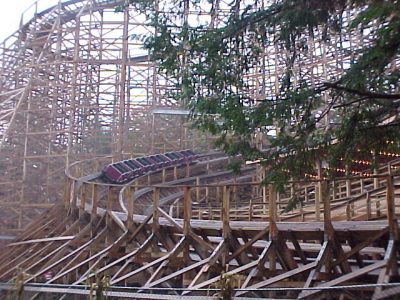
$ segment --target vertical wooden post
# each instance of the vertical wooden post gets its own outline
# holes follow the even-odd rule
[[[106,209],[109,214],[112,210],[113,206],[113,187],[111,186],[108,187],[107,204]]]
[[[71,188],[72,182],[68,177],[65,183],[64,194],[64,205],[65,209],[68,209],[70,205],[71,199]]]
[[[184,187],[183,204],[183,233],[186,239],[184,244],[183,251],[183,256],[184,264],[187,265],[190,263],[190,246],[189,239],[191,228],[190,229],[191,226],[190,221],[192,217],[192,208],[190,194],[190,187],[186,186]],[[191,282],[189,280],[189,274],[185,273],[183,276],[183,284],[187,286],[187,282]]]
[[[199,203],[200,201],[200,178],[198,177],[196,177],[196,202]]]
[[[166,170],[165,166],[162,170],[162,183],[164,183],[166,178]]]
[[[328,185],[327,181],[323,181],[321,184],[321,194],[323,202],[324,208],[324,222],[331,222],[331,203],[330,198],[328,192]]]
[[[222,207],[221,212],[222,223],[223,227],[222,228],[223,238],[226,242],[225,241],[225,245],[229,244],[228,240],[230,237],[229,213],[230,209],[230,186],[224,186],[223,189]],[[227,265],[227,255],[228,255],[225,250],[223,257],[222,255],[222,267],[224,271],[226,271]],[[226,250],[226,245],[225,248]]]
[[[87,184],[86,183],[82,183],[81,187],[80,204],[79,206],[80,214],[83,215],[85,210],[86,196],[86,188]]]
[[[189,162],[186,162],[186,167],[185,165],[186,169],[186,177],[190,177],[190,169]]]
[[[349,179],[346,179],[346,183],[345,181],[346,187],[346,196],[347,198],[351,197],[352,193],[351,188],[351,183]],[[346,163],[345,170],[346,177],[350,176],[350,172],[349,167]]]
[[[127,224],[128,228],[131,228],[133,224],[134,203],[134,193],[132,193],[132,188],[130,187],[128,187],[127,195],[128,205],[127,220]]]
[[[230,186],[224,186],[223,189],[222,207],[221,214],[222,212],[223,232],[223,238],[226,239],[229,237],[230,228],[229,225],[229,218],[230,198]]]
[[[93,184],[92,187],[92,196],[91,194],[92,205],[91,216],[92,220],[96,218],[97,216],[97,192],[98,186],[97,184]]]
[[[370,193],[367,190],[366,194],[366,198],[367,214],[367,220],[370,220],[372,218],[371,201]]]
[[[74,180],[72,180],[71,186],[72,192],[71,207],[72,209],[76,209],[77,207],[77,194],[76,181]]]
[[[177,171],[177,166],[174,166],[173,172],[174,176],[174,180],[177,180],[178,176]]]
[[[249,206],[249,215],[248,220],[251,221],[253,216],[253,206],[252,199],[250,199]]]
[[[184,190],[183,207],[184,211],[184,215],[183,232],[185,236],[188,236],[190,232],[190,221],[192,217],[192,208],[190,194],[190,187],[186,186],[185,185]]]
[[[111,186],[109,186],[107,192],[107,201],[106,208],[107,212],[111,212],[112,211],[113,201],[112,197],[113,187]]]
[[[364,187],[365,189],[364,185],[364,181],[362,177],[360,180],[360,194],[364,193]]]
[[[263,206],[263,216],[265,216],[266,218],[267,212],[267,189],[265,184],[264,183],[262,188],[263,196],[263,203],[262,208]]]
[[[373,173],[374,175],[378,175],[379,171],[376,166],[376,155],[375,150],[372,154],[373,156],[373,160],[375,164],[374,165]],[[379,187],[379,178],[375,177],[374,180],[374,189],[380,188]]]
[[[394,191],[393,176],[388,176],[386,180],[387,182],[387,215],[389,230],[391,237],[391,239],[398,240],[397,223],[396,224],[395,210],[394,195]]]
[[[112,222],[111,221],[111,214],[113,206],[113,188],[114,187],[110,186],[108,188],[107,200],[106,207],[106,222],[107,226],[110,226]]]
[[[269,188],[268,186],[269,192],[269,222],[276,222],[277,215],[276,206],[276,192],[274,187],[273,184],[269,184]]]
[[[320,216],[320,205],[322,198],[322,184],[320,180],[322,179],[322,167],[321,160],[318,160],[316,164],[317,174],[319,181],[317,182],[315,190],[316,190],[315,197],[315,215],[316,221],[320,221],[321,217]]]
[[[278,235],[277,228],[276,224],[277,214],[276,198],[277,194],[273,185],[274,184],[269,184],[268,188],[269,190],[269,235],[271,240],[274,240],[277,236]],[[270,270],[275,272],[276,268],[276,257],[274,253],[270,253],[269,256]]]
[[[159,221],[159,213],[158,209],[159,203],[159,192],[160,192],[158,187],[154,187],[153,192],[153,230],[154,231],[158,229]]]
[[[117,153],[118,157],[122,158],[122,154],[124,147],[124,133],[126,118],[126,87],[127,67],[129,47],[128,41],[129,29],[129,19],[130,17],[128,9],[124,10],[123,29],[123,38],[121,56],[121,68],[120,77],[118,83],[119,100],[118,125],[118,134]]]

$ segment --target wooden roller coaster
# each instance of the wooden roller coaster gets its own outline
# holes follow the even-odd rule
[[[2,237],[15,238],[0,250],[0,298],[5,299],[85,299],[105,296],[116,299],[360,299],[398,299],[400,294],[399,257],[400,174],[396,173],[400,166],[397,154],[389,155],[372,174],[326,180],[320,170],[312,178],[287,183],[282,192],[260,184],[266,171],[256,164],[244,165],[239,175],[225,169],[230,158],[211,150],[210,137],[191,129],[186,119],[188,112],[168,96],[176,90],[176,83],[158,72],[158,67],[142,48],[144,39],[157,33],[140,13],[132,7],[116,14],[115,7],[125,4],[125,0],[67,0],[40,13],[37,2],[25,14],[18,31],[5,40],[0,48],[0,227]],[[334,36],[322,42],[308,41],[309,50],[292,71],[294,77],[316,84],[343,71],[353,58],[349,47],[353,50],[370,41],[369,35],[361,32],[354,35]],[[132,182],[117,184],[102,181],[99,175],[103,167],[119,161],[175,151],[189,149],[202,154],[194,161],[136,173]],[[256,100],[279,93],[277,80],[281,75],[285,58],[278,47],[261,48],[263,60],[259,65],[249,66],[249,75],[242,80],[252,89],[248,94]],[[199,20],[207,15],[215,26],[222,26],[226,20],[226,12],[231,10],[231,1],[214,0],[212,11],[190,4],[184,15]],[[157,1],[160,15],[172,13],[168,1]],[[273,0],[262,0],[254,4],[264,7]],[[343,16],[351,20],[352,10]],[[237,1],[239,9],[246,1]]]
[[[99,181],[96,171],[101,162],[92,160],[73,164],[67,171],[64,200],[35,222],[3,251],[0,258],[0,275],[3,289],[13,293],[15,283],[20,279],[27,299],[39,299],[44,294],[52,294],[64,299],[72,296],[85,298],[103,283],[107,297],[142,299],[211,299],[223,289],[229,289],[234,299],[265,298],[284,299],[394,299],[399,293],[399,264],[398,225],[395,217],[400,213],[400,193],[399,176],[390,174],[384,165],[375,176],[340,179],[327,182],[323,178],[289,183],[284,192],[277,193],[272,186],[262,187],[255,179],[255,167],[247,166],[239,176],[223,169],[229,158],[217,153],[202,156],[195,164],[168,167],[144,175],[125,185],[109,184]],[[303,199],[294,210],[284,213],[288,200],[295,195]],[[390,161],[390,168],[397,167],[398,161]],[[221,287],[222,282],[229,278],[229,286]]]

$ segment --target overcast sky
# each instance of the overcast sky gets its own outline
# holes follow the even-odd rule
[[[18,29],[19,23],[21,18],[21,14],[35,2],[34,0],[0,0],[0,41],[2,41]],[[38,0],[38,10],[39,12],[49,7],[57,4],[59,0]],[[33,7],[26,12],[25,22],[33,16]]]

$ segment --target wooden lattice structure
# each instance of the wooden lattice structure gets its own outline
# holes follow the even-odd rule
[[[185,110],[168,95],[176,89],[176,82],[158,73],[157,64],[149,60],[149,53],[142,48],[144,41],[158,33],[157,29],[149,26],[144,14],[132,8],[116,12],[116,7],[126,5],[124,0],[71,0],[61,2],[57,5],[44,11],[39,11],[37,2],[23,14],[20,29],[4,41],[0,50],[1,72],[0,111],[0,126],[1,152],[0,171],[1,227],[3,233],[21,230],[35,216],[61,198],[63,171],[69,163],[88,158],[110,156],[115,159],[131,155],[186,148],[208,149],[207,136],[196,134],[188,125]],[[358,48],[369,41],[368,31],[352,34],[332,35],[329,40],[321,38],[322,32],[317,31],[312,38],[304,35],[298,47],[307,47],[308,51],[299,52],[302,56],[292,70],[294,80],[301,79],[316,85],[323,80],[332,79],[348,67]],[[271,42],[271,46],[262,48],[261,58],[249,67],[249,72],[246,78],[249,95],[255,100],[265,99],[278,92],[278,82],[283,73],[282,66],[290,54]],[[190,24],[214,27],[223,26],[232,7],[228,0],[215,0],[212,4],[187,2],[175,10],[168,1],[157,1],[154,6],[158,15],[167,17],[177,14],[174,30],[178,31],[184,19]],[[250,9],[266,7],[270,0],[254,2]],[[247,1],[236,1],[235,9],[249,9]],[[343,12],[344,21],[351,18],[353,12]],[[250,32],[248,43],[254,46],[256,42]],[[181,111],[170,112],[173,108]]]
[[[68,0],[40,13],[34,4],[25,14],[18,31],[3,42],[0,52],[1,69],[0,106],[0,228],[2,234],[20,234],[0,254],[0,271],[1,297],[14,299],[21,295],[29,299],[37,299],[47,294],[64,299],[71,297],[87,299],[88,294],[104,289],[109,297],[139,299],[210,299],[222,289],[239,299],[257,298],[310,299],[395,299],[399,293],[399,233],[397,218],[400,214],[399,178],[396,171],[400,166],[395,153],[375,153],[384,157],[373,173],[357,172],[353,176],[329,181],[323,178],[321,166],[305,180],[289,182],[280,193],[271,186],[260,186],[265,170],[253,164],[245,166],[239,175],[224,169],[230,158],[210,151],[210,138],[191,129],[187,119],[188,111],[168,95],[176,89],[176,82],[158,73],[158,67],[142,48],[143,42],[158,31],[148,24],[143,14],[132,7],[116,13],[115,7],[126,4],[124,0]],[[308,48],[293,69],[293,77],[316,84],[342,73],[354,58],[354,50],[369,42],[368,32],[333,37],[329,40],[320,40],[321,31],[312,38],[305,36],[300,46]],[[99,180],[98,174],[102,167],[111,161],[143,154],[155,153],[189,148],[205,153],[197,163],[166,168],[138,178],[126,185],[115,185]],[[288,54],[272,42],[271,47],[263,48],[262,59],[250,67],[246,78],[249,94],[257,101],[278,93],[278,81]],[[193,6],[187,1],[178,11],[190,20],[216,27],[224,25],[231,7],[229,1],[215,0],[208,4]],[[155,6],[159,14],[175,13],[167,1],[157,1]],[[292,199],[300,199],[292,210],[285,211]],[[252,9],[266,5],[272,1],[258,1]],[[237,1],[236,9],[246,8],[246,1]],[[184,19],[176,18],[176,31]],[[343,14],[346,19],[353,17],[350,11]],[[258,137],[257,143],[262,147],[263,137]],[[339,172],[344,166],[330,166]]]
[[[205,140],[187,127],[187,114],[171,111],[180,107],[164,95],[175,86],[166,78],[157,74],[157,67],[148,58],[148,52],[142,49],[143,37],[154,35],[154,28],[147,26],[143,15],[131,9],[117,14],[114,9],[125,1],[73,1],[62,1],[57,5],[42,12],[37,11],[37,3],[24,13],[20,29],[3,42],[0,53],[1,69],[0,116],[1,159],[0,163],[1,233],[14,233],[25,227],[34,216],[61,199],[62,191],[62,179],[65,167],[71,162],[88,158],[109,156],[115,159],[132,155],[178,149],[191,148],[205,144],[198,141]],[[164,109],[163,114],[152,114],[156,109]]]
[[[254,167],[246,167],[240,176],[223,169],[229,158],[214,153],[195,164],[164,169],[142,177],[127,185],[114,185],[92,180],[93,176],[84,172],[96,170],[100,161],[88,161],[73,165],[67,171],[64,202],[57,205],[29,226],[26,231],[4,249],[0,257],[0,278],[3,283],[4,297],[10,299],[23,290],[26,298],[35,299],[45,294],[61,297],[85,297],[104,286],[103,293],[109,297],[120,299],[211,299],[223,289],[239,299],[265,298],[282,299],[356,299],[362,297],[368,299],[394,299],[399,292],[399,236],[396,218],[400,214],[398,177],[387,173],[387,168],[383,168],[373,177],[344,178],[329,182],[319,179],[289,183],[283,192],[278,192],[271,186],[261,188],[255,180]],[[293,195],[304,198],[302,205],[290,212],[284,213],[285,206]],[[391,166],[397,167],[398,161],[393,161]]]

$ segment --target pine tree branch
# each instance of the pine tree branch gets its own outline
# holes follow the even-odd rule
[[[354,89],[339,85],[338,83],[333,83],[325,82],[323,85],[328,88],[330,88],[338,90],[357,95],[369,98],[382,99],[387,99],[396,100],[400,99],[400,94],[388,94],[365,91]],[[365,99],[365,98],[361,98],[360,101],[366,100]]]

